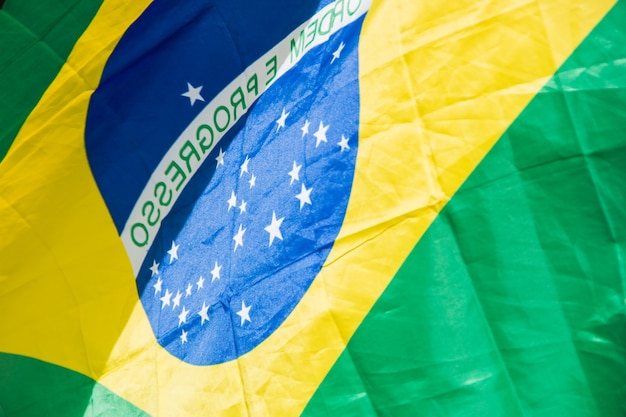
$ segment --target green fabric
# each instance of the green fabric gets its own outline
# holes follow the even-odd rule
[[[34,359],[22,356],[0,353],[0,417],[39,417],[48,416],[79,417],[86,416],[93,417],[118,416],[137,417],[148,415],[102,386],[85,376],[67,369]]]
[[[60,0],[56,1],[28,0],[7,0],[0,11],[0,127],[0,161],[3,159],[22,125],[66,60],[75,43],[91,21],[103,0]]]
[[[624,124],[626,109],[626,2],[621,2],[612,10],[507,131],[427,231],[349,343],[347,347],[306,408],[304,416],[507,416],[566,416],[623,417],[626,413],[626,128]]]

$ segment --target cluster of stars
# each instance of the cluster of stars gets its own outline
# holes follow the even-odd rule
[[[180,307],[180,312],[178,315],[178,328],[189,321],[191,311],[181,302],[184,295],[185,298],[191,296],[195,288],[196,293],[204,289],[205,278],[201,275],[194,284],[188,282],[183,294],[179,289],[175,294],[167,288],[163,294],[163,281],[159,270],[160,264],[154,260],[150,270],[153,276],[157,276],[157,280],[153,287],[155,296],[163,295],[159,297],[161,304],[161,310],[171,306],[173,311]],[[250,312],[251,306],[246,306],[243,300],[242,305],[240,310],[236,314],[240,316],[242,326],[247,321],[251,321],[250,316]],[[210,319],[208,313],[209,307],[204,300],[201,309],[196,313],[199,317],[201,327]],[[220,279],[220,274],[222,266],[216,261],[211,272],[211,283]],[[172,241],[172,247],[168,252],[170,255],[170,264],[177,258],[178,245]],[[188,332],[183,328],[179,339],[183,344],[187,342]]]
[[[153,286],[155,296],[160,296],[161,310],[171,306],[173,311],[180,309],[178,316],[178,327],[182,326],[189,321],[191,312],[183,303],[183,299],[192,296],[194,289],[196,293],[204,289],[205,278],[200,276],[193,286],[189,282],[182,293],[179,289],[174,293],[167,287],[163,293],[163,280],[159,272],[159,264],[154,260],[150,270],[153,276],[157,276],[157,281]],[[271,221],[262,229],[268,233],[268,247],[272,246],[276,240],[282,241],[284,238],[281,230],[285,217],[278,217],[274,209],[271,215]],[[238,210],[240,214],[247,213],[248,202],[241,198],[232,190],[229,198],[226,202],[226,211]],[[300,211],[307,205],[312,205],[311,194],[314,189],[301,182],[299,191],[295,196],[299,203]],[[246,175],[250,176],[248,183],[251,190],[256,184],[257,177],[250,170],[250,158],[247,154],[239,167],[239,179]],[[315,145],[316,149],[321,143],[328,143],[327,133],[330,126],[320,120],[318,129],[312,135],[316,140]],[[303,165],[294,160],[290,171],[286,173],[289,179],[289,186],[301,181],[300,176]],[[237,231],[232,238],[233,242],[233,252],[244,246],[244,238],[247,231],[243,224],[239,224]],[[250,312],[253,305],[246,305],[245,300],[242,300],[241,309],[235,313],[240,317],[240,325],[243,326],[247,322],[251,322]],[[200,310],[193,313],[199,316],[201,327],[209,320],[209,306],[204,299]],[[173,241],[171,247],[167,252],[169,256],[169,264],[173,264],[179,257],[180,245]],[[276,132],[285,127],[290,113],[283,109],[281,116],[276,121]],[[222,266],[219,262],[215,261],[211,274],[211,283],[220,279]],[[216,160],[216,169],[222,166],[226,166],[227,159],[226,152],[220,147]],[[337,143],[340,147],[341,152],[350,149],[347,138],[341,134],[341,141]],[[309,129],[311,123],[306,119],[301,129],[303,138],[310,134]],[[188,341],[188,332],[183,328],[181,332],[180,339],[183,344]]]
[[[155,300],[163,313],[168,312],[172,325],[181,333],[177,334],[182,346],[190,341],[191,326],[199,324],[200,328],[211,322],[210,308],[213,304],[209,301],[212,285],[219,280],[225,280],[229,276],[222,276],[222,265],[219,259],[214,261],[209,283],[202,275],[184,283],[184,277],[176,274],[177,269],[170,269],[179,259],[179,253],[186,257],[184,240],[179,244],[172,240],[171,247],[161,261],[163,265],[154,260],[150,268]],[[247,219],[255,221],[265,218],[264,225],[255,229],[254,224],[247,221],[241,221],[233,224],[233,229],[228,238],[232,237],[232,253],[240,255],[246,246],[246,241],[263,232],[267,233],[267,247],[275,247],[290,237],[284,235],[285,229],[284,225],[288,225],[290,218],[280,214],[286,209],[281,207],[253,216],[248,211],[255,213],[255,200],[246,192],[257,186],[257,179],[262,186],[266,186],[264,174],[259,180],[253,171],[256,166],[253,158],[248,155],[242,155],[239,161],[229,160],[229,153],[223,148],[219,148],[215,161],[216,174],[220,169],[233,169],[238,185],[230,191],[230,195],[223,193],[222,209],[235,219],[243,215],[252,216]],[[295,205],[292,210],[307,213],[306,206],[313,206],[317,195],[312,187],[305,185],[306,176],[302,177],[306,164],[296,156],[288,172],[283,171],[285,184],[296,187],[290,191]],[[314,139],[315,149],[326,146],[332,134],[331,126],[323,121],[296,116],[301,124],[296,134],[303,140]],[[255,321],[255,307],[242,298],[240,309],[231,311],[239,317],[239,327]],[[187,81],[187,90],[180,95],[187,98],[192,107],[198,102],[205,102],[202,92],[203,86],[195,86]],[[288,130],[291,112],[284,108],[275,122],[275,135]],[[335,143],[341,153],[350,150],[349,138],[342,134],[340,140]],[[338,48],[332,54],[331,65],[339,58],[345,46],[342,41]],[[232,265],[226,263],[225,275],[231,274]],[[233,164],[239,164],[237,171]],[[241,183],[248,184],[242,189]]]

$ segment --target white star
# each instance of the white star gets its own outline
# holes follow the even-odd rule
[[[247,202],[245,202],[242,198],[242,201],[239,207],[240,211],[240,213],[246,212]]]
[[[341,141],[337,143],[341,148],[341,152],[343,152],[345,150],[349,150],[350,148],[348,144],[348,138],[346,138],[343,134],[341,137]]]
[[[179,320],[179,327],[182,323],[186,323],[187,319],[187,316],[189,312],[188,309],[187,311],[184,305],[181,312],[178,316]]]
[[[309,129],[310,123],[308,120],[305,120],[305,123],[301,129],[302,133],[302,137],[309,133]]]
[[[282,114],[278,120],[276,122],[278,126],[277,127],[277,132],[281,127],[284,128],[285,126],[286,118],[288,117],[290,113],[289,112],[285,112],[285,108],[283,108],[282,113]]]
[[[202,287],[203,289],[204,279],[201,275],[196,284],[197,286],[197,290],[201,289]]]
[[[209,319],[208,314],[208,310],[209,306],[206,306],[205,302],[203,302],[203,304],[202,308],[199,313],[197,313],[201,318],[201,325],[203,325],[205,321],[208,321]]]
[[[232,190],[230,199],[227,201],[229,206],[228,209],[229,212],[231,208],[236,207],[236,201],[237,199],[235,194]]]
[[[237,233],[233,238],[233,239],[235,242],[234,252],[237,248],[239,246],[243,246],[243,236],[246,230],[242,228],[242,225],[240,225]]]
[[[155,295],[162,291],[162,280],[159,276],[157,281],[153,286],[153,287],[155,290]]]
[[[240,167],[240,178],[244,173],[248,173],[248,168],[249,158],[246,154],[246,157],[243,163]]]
[[[180,305],[180,301],[182,294],[180,291],[177,291],[177,293],[173,300],[173,310]]]
[[[310,194],[312,190],[312,188],[307,189],[303,183],[301,186],[301,192],[295,196],[299,201],[300,199],[300,209],[302,209],[305,203],[306,204],[312,204],[310,198]]]
[[[212,277],[211,282],[212,282],[216,279],[220,279],[220,271],[222,267],[221,264],[220,266],[216,260],[213,270],[211,271]]]
[[[193,288],[191,283],[188,283],[188,285],[186,289],[185,295],[186,297],[191,295],[192,289]]]
[[[180,245],[176,245],[174,241],[172,241],[172,248],[166,252],[170,255],[170,264],[172,263],[174,259],[178,259],[177,250],[178,252],[179,246]]]
[[[224,153],[222,148],[221,147],[218,156],[215,158],[217,162],[217,166],[221,165],[225,165],[224,159],[225,153]]]
[[[162,301],[162,309],[166,306],[170,305],[171,296],[174,295],[168,290],[170,289],[166,289],[165,295],[159,299]]]
[[[242,301],[242,307],[240,311],[235,314],[239,315],[241,318],[241,327],[245,322],[246,321],[251,321],[249,314],[249,312],[252,306],[246,306],[244,301]]]
[[[321,142],[327,142],[326,133],[330,125],[324,126],[322,121],[321,121],[318,129],[315,133],[314,135],[316,138],[316,147],[318,147]]]
[[[271,224],[263,229],[269,233],[269,246],[271,246],[273,242],[274,238],[278,238],[283,241],[282,233],[281,235],[280,227],[284,219],[284,217],[277,220],[274,212],[273,211]]]
[[[253,173],[252,175],[249,181],[248,181],[250,185],[250,188],[254,187],[256,184],[256,178],[257,178]]]
[[[152,272],[151,276],[154,276],[158,274],[158,268],[160,264],[153,260],[153,263],[151,267],[149,268]]]
[[[181,95],[189,98],[191,106],[193,106],[197,100],[203,101],[204,103],[204,99],[200,94],[200,92],[203,87],[203,86],[198,87],[194,87],[188,82],[187,81],[187,85],[188,91],[186,92],[181,94]]]
[[[188,333],[183,329],[180,337],[182,345],[183,343],[184,345],[187,341],[187,337]]]
[[[291,178],[290,185],[292,185],[294,181],[299,180],[299,173],[302,166],[296,164],[296,160],[295,162],[294,160],[292,169],[288,174]]]
[[[331,64],[337,59],[339,59],[342,51],[345,46],[343,42],[341,42],[337,50],[332,54],[333,56],[332,61],[331,59]]]

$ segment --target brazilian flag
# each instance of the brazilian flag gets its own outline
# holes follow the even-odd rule
[[[626,411],[626,2],[611,0],[461,0],[457,1],[373,0],[199,0],[191,2],[168,0],[0,0],[0,416],[521,416],[621,417]]]

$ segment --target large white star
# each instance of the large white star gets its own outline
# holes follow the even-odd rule
[[[312,189],[312,188],[307,189],[304,184],[301,184],[301,192],[295,196],[299,201],[300,199],[300,209],[302,209],[305,203],[306,204],[312,205],[311,201],[310,196]]]
[[[217,162],[216,166],[223,165],[225,165],[224,159],[225,153],[222,148],[220,148],[218,156],[215,158]]]
[[[191,296],[193,287],[191,283],[188,283],[185,293],[185,295],[186,297]]]
[[[350,148],[348,144],[348,138],[346,138],[343,134],[341,137],[341,141],[337,143],[341,148],[341,152],[343,152],[345,150],[349,150]]]
[[[205,101],[203,97],[199,94],[203,87],[204,86],[194,87],[188,82],[187,81],[187,85],[188,91],[186,92],[181,94],[181,95],[189,98],[191,106],[193,106],[194,105],[196,101]]]
[[[246,321],[251,321],[249,313],[252,306],[246,306],[244,301],[242,301],[242,306],[241,310],[235,313],[241,317],[241,327],[245,322]]]
[[[248,156],[246,154],[246,157],[243,163],[240,167],[240,178],[244,173],[248,173],[248,164],[250,160]]]
[[[283,108],[282,113],[279,119],[276,121],[277,125],[277,132],[280,128],[284,128],[285,126],[286,119],[289,115],[290,113],[285,111],[285,108]]]
[[[154,276],[158,274],[158,269],[160,264],[155,261],[157,260],[153,260],[153,264],[152,265],[149,269],[150,269],[152,273],[151,276]]]
[[[180,301],[182,296],[182,293],[179,291],[177,291],[176,295],[173,299],[173,310],[180,305]]]
[[[201,325],[203,325],[205,321],[208,321],[209,319],[208,314],[208,310],[209,306],[206,306],[205,302],[203,302],[203,304],[202,308],[198,313],[198,314],[201,318]]]
[[[277,239],[284,240],[281,233],[280,228],[285,217],[279,218],[281,219],[276,219],[275,213],[273,211],[271,224],[263,229],[269,233],[269,243],[268,247],[272,245],[274,238],[279,238]]]
[[[187,338],[188,332],[187,332],[183,329],[180,337],[182,345],[183,344],[184,344],[188,341]]]
[[[227,200],[229,207],[228,206],[228,210],[229,212],[231,208],[236,207],[237,201],[236,195],[235,194],[233,190],[231,193],[231,196],[229,200]]]
[[[310,123],[308,120],[305,120],[305,124],[303,125],[301,129],[302,133],[302,137],[309,133],[309,129]]]
[[[256,181],[257,177],[253,174],[252,173],[250,180],[248,181],[250,185],[250,188],[254,187],[256,185]]]
[[[155,295],[161,292],[162,290],[162,282],[163,282],[160,276],[159,276],[157,281],[153,286],[153,287],[155,290]]]
[[[292,169],[288,174],[291,178],[290,185],[292,185],[294,181],[300,180],[299,179],[299,174],[300,170],[302,167],[301,165],[297,165],[296,160],[295,162],[294,160]]]
[[[321,142],[327,142],[326,133],[330,125],[324,126],[322,122],[321,121],[318,129],[315,133],[314,135],[316,138],[316,147],[318,147]]]
[[[244,202],[246,201],[242,199],[241,203],[239,207],[240,211],[240,213],[246,212],[247,206],[247,202]]]
[[[337,50],[332,54],[333,56],[331,63],[332,64],[335,60],[340,58],[341,53],[345,46],[343,42],[341,42]]]
[[[199,289],[203,288],[204,280],[205,279],[201,276],[200,276],[196,284],[197,286],[197,290],[201,290]]]
[[[178,315],[179,321],[179,327],[182,323],[186,323],[187,319],[187,316],[189,312],[190,311],[186,310],[185,306],[183,305],[181,313]]]
[[[165,295],[159,299],[162,301],[162,309],[166,306],[170,305],[172,295],[174,294],[170,292],[169,289],[166,289]]]
[[[179,248],[179,245],[176,245],[174,241],[172,241],[172,248],[166,252],[170,255],[170,264],[174,261],[172,260],[178,259],[178,255],[177,252]]]
[[[213,269],[211,272],[212,276],[211,282],[212,282],[217,279],[220,279],[220,273],[222,266],[218,264],[217,260]]]
[[[243,236],[246,230],[247,229],[243,229],[241,224],[240,223],[239,229],[237,233],[233,238],[233,239],[235,242],[234,250],[235,252],[238,246],[243,246]]]

